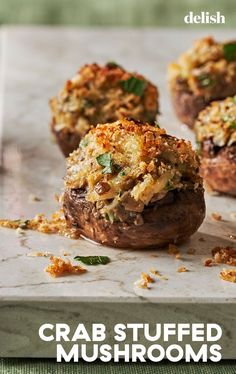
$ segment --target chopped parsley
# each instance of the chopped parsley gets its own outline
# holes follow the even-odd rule
[[[132,93],[137,96],[142,96],[146,87],[147,83],[146,81],[133,76],[129,78],[130,79],[120,81],[120,84],[123,90],[129,93]]]
[[[109,257],[105,256],[76,256],[74,259],[83,263],[87,265],[101,265],[99,264],[105,265],[109,263],[110,261]]]
[[[100,155],[96,158],[96,159],[99,165],[104,167],[103,171],[101,172],[104,174],[111,174],[115,172],[119,172],[121,169],[120,165],[116,164],[114,164],[111,155],[111,153],[105,153]]]
[[[124,170],[121,170],[119,174],[121,176],[125,176],[126,174]]]
[[[85,148],[88,144],[89,143],[88,139],[84,138],[80,141],[79,147],[81,148]]]
[[[236,130],[236,122],[232,122],[231,124],[230,122],[229,128],[234,129]]]
[[[158,122],[156,121],[154,121],[154,125],[155,127],[160,129],[160,126]]]
[[[236,60],[236,43],[226,43],[228,44],[224,44],[223,49],[225,59],[229,62],[232,61]]]
[[[165,187],[165,190],[169,191],[174,189],[174,185],[173,185],[172,181],[168,181]]]
[[[122,68],[120,65],[113,61],[108,61],[106,64],[107,67],[112,69],[113,68]]]
[[[207,87],[213,85],[214,81],[209,74],[203,74],[198,76],[197,77],[197,78],[199,82],[201,87]]]

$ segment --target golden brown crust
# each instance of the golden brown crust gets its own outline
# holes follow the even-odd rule
[[[146,207],[142,213],[142,220],[141,224],[135,224],[134,217],[122,222],[111,222],[104,219],[92,203],[86,201],[84,195],[78,190],[65,190],[63,208],[68,225],[74,229],[78,230],[78,234],[81,234],[90,239],[105,245],[122,248],[141,248],[150,247],[159,248],[171,243],[181,243],[191,236],[200,227],[205,215],[205,206],[203,188],[196,191],[181,191],[169,192],[170,196],[165,203],[157,202]]]
[[[119,66],[113,63],[102,66],[95,64],[90,64],[83,66],[75,77],[67,81],[63,89],[58,96],[51,99],[50,104],[52,113],[51,128],[64,154],[67,156],[70,152],[78,147],[77,140],[82,138],[89,130],[92,126],[96,126],[99,123],[113,122],[120,118],[129,117],[143,121],[154,123],[158,110],[158,92],[156,87],[140,74],[127,72]]]

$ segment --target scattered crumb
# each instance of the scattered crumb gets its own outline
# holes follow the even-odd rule
[[[217,212],[213,212],[211,215],[211,218],[215,221],[221,221],[222,220],[222,216]]]
[[[46,251],[44,252],[33,252],[27,253],[27,257],[51,257],[53,256],[52,253]]]
[[[27,220],[0,220],[0,226],[13,229],[17,229],[20,228],[24,230],[32,230],[40,232],[47,234],[57,234],[65,236],[73,239],[77,239],[78,237],[75,230],[68,227],[62,210],[59,210],[52,214],[51,219],[47,219],[44,214],[37,214],[33,219]]]
[[[196,253],[196,249],[192,248],[189,248],[187,252],[187,254],[188,254],[192,255]]]
[[[235,240],[236,240],[236,235],[230,234],[229,237],[230,239]]]
[[[230,218],[233,220],[236,220],[236,212],[231,212],[230,214]]]
[[[34,202],[38,202],[42,200],[41,199],[35,195],[34,194],[30,194],[28,197],[28,202],[30,203]]]
[[[223,269],[220,273],[220,278],[226,281],[227,281],[231,282],[236,283],[236,270],[232,269]]]
[[[154,283],[154,279],[148,274],[144,272],[142,272],[141,275],[141,279],[137,280],[134,284],[140,288],[147,289],[149,289],[149,285],[150,283]]]
[[[199,240],[201,242],[205,242],[205,239],[202,237],[200,237]]]
[[[208,267],[212,267],[214,264],[214,262],[212,258],[208,258],[204,260],[204,266]]]
[[[49,264],[45,270],[47,272],[53,277],[58,277],[71,274],[81,274],[87,272],[87,269],[84,268],[78,265],[77,266],[73,266],[69,260],[64,260],[59,257],[51,256],[50,258],[51,264]]]
[[[181,266],[183,267],[179,267],[177,271],[177,272],[182,273],[182,272],[186,272],[189,271],[185,268],[187,267]]]
[[[59,202],[60,198],[60,195],[56,193],[55,192],[54,197],[55,201],[58,202]]]
[[[180,253],[177,253],[175,256],[176,259],[180,259]]]
[[[155,258],[160,257],[156,254],[151,254],[150,257],[154,257]]]
[[[65,251],[61,253],[63,253],[63,256],[68,256],[72,255],[68,252]]]
[[[213,248],[212,253],[214,260],[217,263],[222,263],[233,266],[236,266],[236,249],[235,249],[232,247],[226,246],[228,247],[217,247]]]
[[[214,247],[212,250],[212,258],[208,258],[204,260],[204,266],[211,266],[222,263],[233,266],[236,266],[236,249],[235,249],[232,247],[226,246],[228,247],[222,247],[218,246],[220,247]]]
[[[26,232],[20,227],[18,227],[15,231],[17,236],[20,236]]]
[[[162,275],[161,274],[159,271],[154,268],[150,268],[149,272],[159,278],[163,280],[168,280],[168,278]]]
[[[172,244],[169,244],[168,249],[168,253],[172,255],[176,255],[179,254],[179,250],[176,245]]]

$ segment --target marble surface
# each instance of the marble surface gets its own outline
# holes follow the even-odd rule
[[[105,30],[101,29],[25,28],[3,28],[3,49],[1,76],[2,133],[2,163],[0,171],[0,217],[13,219],[29,218],[40,212],[49,215],[58,208],[53,195],[62,191],[65,168],[64,160],[57,147],[51,140],[48,125],[50,115],[47,101],[63,86],[65,80],[73,75],[83,63],[116,61],[128,69],[140,71],[159,86],[161,113],[159,122],[170,133],[193,141],[193,134],[175,118],[168,96],[166,80],[166,72],[167,64],[174,59],[191,44],[193,40],[210,33],[195,31],[152,29],[119,29]],[[236,211],[236,204],[234,199],[206,194],[207,212],[205,221],[198,231],[189,241],[179,248],[181,253],[179,261],[164,250],[121,250],[103,247],[81,239],[76,241],[54,235],[47,235],[29,231],[20,235],[9,229],[0,228],[0,299],[1,315],[8,316],[11,305],[15,305],[15,312],[21,307],[27,315],[27,303],[36,303],[46,310],[52,310],[55,303],[63,303],[62,310],[70,303],[105,303],[124,303],[154,304],[181,303],[192,305],[206,305],[209,319],[216,305],[223,305],[220,315],[228,321],[228,327],[235,322],[235,315],[230,314],[229,307],[236,304],[236,284],[220,280],[219,273],[225,265],[208,268],[203,266],[203,260],[211,255],[211,249],[217,245],[236,245],[229,235],[235,234],[236,222],[231,219],[230,214]],[[110,257],[111,263],[106,266],[89,267],[86,274],[53,279],[43,270],[49,262],[48,258],[29,258],[26,253],[38,251],[48,251],[56,255],[62,255],[63,250],[70,253],[72,258],[77,255],[90,255],[103,254]],[[147,272],[153,266],[169,279],[167,280],[156,279],[149,290],[139,289],[134,283],[143,271]],[[210,31],[218,39],[232,39],[235,35],[234,31]],[[24,355],[21,350],[6,348],[4,355]],[[210,218],[212,212],[219,212],[223,218],[219,223]],[[30,193],[40,197],[40,202],[29,202]],[[179,266],[184,266],[190,271],[183,273],[177,273]],[[190,248],[196,250],[195,256],[187,253]],[[28,355],[35,355],[30,348],[28,343]],[[223,315],[228,309],[228,316]]]

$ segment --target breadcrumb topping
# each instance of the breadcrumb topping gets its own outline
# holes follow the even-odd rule
[[[37,214],[33,219],[25,220],[16,220],[0,219],[0,226],[2,227],[9,228],[17,230],[31,230],[41,232],[47,234],[57,234],[75,239],[78,238],[78,233],[74,230],[68,227],[62,210],[59,210],[52,214],[51,219],[47,219],[44,214]]]
[[[149,275],[148,273],[142,272],[141,275],[141,279],[137,280],[134,284],[140,288],[147,289],[151,288],[150,287],[150,283],[154,283],[154,278]]]
[[[80,136],[84,136],[92,126],[101,123],[112,122],[125,117],[130,117],[144,121],[154,122],[158,111],[158,92],[156,87],[149,81],[140,74],[128,72],[117,64],[109,63],[103,66],[94,63],[84,65],[72,79],[67,81],[64,87],[57,97],[50,99],[50,105],[52,113],[52,127],[57,131],[76,131]],[[137,93],[137,85],[141,85],[142,90]],[[127,90],[127,84],[130,85]]]
[[[232,269],[223,269],[220,273],[220,278],[226,281],[227,281],[231,282],[236,283],[236,270]]]
[[[212,220],[217,221],[221,221],[222,219],[221,213],[220,215],[218,212],[213,212],[211,215]]]
[[[50,258],[51,264],[49,264],[45,270],[47,272],[53,277],[58,277],[68,275],[79,275],[84,273],[88,270],[78,265],[76,266],[72,265],[70,261],[67,259],[68,260],[63,260],[63,259],[59,257],[51,256]]]

